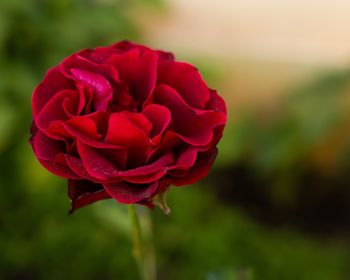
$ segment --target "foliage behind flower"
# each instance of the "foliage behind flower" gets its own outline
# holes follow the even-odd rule
[[[111,46],[81,51],[63,60],[59,65],[49,70],[44,79],[35,89],[32,100],[33,120],[31,144],[38,159],[42,165],[54,174],[68,179],[68,194],[72,202],[72,210],[102,199],[113,198],[122,203],[137,203],[154,206],[153,198],[158,194],[162,194],[170,185],[182,186],[196,182],[207,174],[217,154],[216,145],[221,138],[226,120],[226,109],[224,101],[217,95],[216,91],[208,88],[196,68],[189,64],[175,61],[173,55],[167,52],[152,50],[147,47],[124,41]]]

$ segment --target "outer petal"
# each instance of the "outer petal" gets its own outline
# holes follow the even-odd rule
[[[157,51],[158,55],[158,61],[159,63],[166,62],[170,62],[175,60],[175,58],[174,54],[170,53],[171,52],[159,51],[159,50]]]
[[[84,179],[86,179],[90,181],[94,181],[95,180],[86,170],[81,160],[78,158],[74,156],[66,154],[65,157],[67,164],[73,172],[74,172],[79,176]]]
[[[208,173],[217,155],[217,150],[218,149],[214,148],[207,152],[198,153],[197,159],[194,165],[190,170],[189,173],[183,176],[175,177],[176,176],[171,176],[167,177],[164,181],[169,184],[177,186],[187,185],[192,184],[205,177]]]
[[[31,145],[32,143],[33,150],[39,161],[45,168],[56,175],[67,178],[77,179],[81,177],[74,172],[73,172],[65,162],[58,156],[63,154],[65,150],[65,143],[61,141],[55,140],[48,137],[41,131],[37,131],[33,136],[31,140]]]
[[[44,129],[48,127],[52,121],[61,120],[66,120],[69,118],[69,114],[74,112],[69,112],[67,109],[77,108],[78,104],[78,92],[73,90],[63,90],[58,93],[47,102],[35,119],[36,123],[38,127]]]
[[[100,64],[104,63],[107,60],[114,54],[118,52],[117,51],[115,48],[111,47],[98,47],[94,49],[87,49],[82,51],[78,53],[80,55],[79,56],[83,57],[88,60],[95,63]]]
[[[177,157],[176,163],[170,168],[172,169],[176,169],[187,170],[191,168],[195,163],[197,159],[197,155],[199,151],[199,148],[197,147],[192,147],[190,146],[188,147],[179,153],[181,154]]]
[[[138,203],[148,199],[156,192],[159,184],[158,181],[152,183],[143,185],[139,184],[133,184],[122,182],[110,184],[105,184],[104,186],[106,190],[110,195],[110,196],[114,198],[118,201],[122,203]]]
[[[172,88],[168,86],[162,85],[157,87],[155,94],[155,102],[167,107],[172,112],[172,121],[170,130],[174,131],[177,135],[190,145],[199,146],[207,145],[213,139],[213,128],[226,122],[226,115],[220,112],[206,111],[201,111],[193,109],[187,105],[178,93]]]
[[[225,102],[222,97],[221,97],[218,95],[216,90],[210,90],[210,98],[207,104],[206,103],[206,108],[209,110],[213,110],[217,112],[221,112],[225,114],[227,114],[227,110]]]
[[[145,53],[143,52],[148,51],[151,49],[139,44],[138,44],[125,40],[111,46],[121,53],[124,52],[129,51],[133,49],[137,49],[141,52],[139,53]],[[172,53],[159,50],[154,50],[157,52],[158,56],[158,61],[161,62],[170,61],[174,61],[174,56]]]
[[[85,206],[100,200],[111,198],[111,197],[105,190],[102,185],[90,181],[84,180],[68,180],[68,195],[71,200],[71,206],[70,215],[77,209]]]
[[[120,82],[118,71],[110,65],[106,64],[99,64],[92,61],[88,59],[83,56],[86,51],[83,51],[72,55],[63,60],[60,66],[61,71],[66,77],[70,79],[75,80],[75,79],[72,75],[71,70],[73,68],[87,71],[98,74],[106,78],[110,83],[115,82]]]
[[[61,72],[59,67],[55,67],[49,70],[48,70],[43,80],[35,89],[33,93],[32,100],[32,109],[34,117],[36,117],[44,106],[56,93],[66,89],[74,89],[75,87],[74,82],[66,78]]]
[[[139,50],[140,52],[144,52],[151,49],[148,48],[148,47],[138,44],[132,42],[127,40],[123,40],[123,41],[117,43],[111,46],[112,47],[120,53],[122,53],[135,49]]]
[[[81,177],[75,173],[66,165],[58,163],[52,161],[44,160],[38,158],[38,159],[42,166],[43,166],[49,171],[57,176],[69,179],[81,179]]]
[[[158,65],[158,73],[157,84],[165,84],[169,85],[174,88],[189,105],[198,108],[203,108],[210,98],[210,94],[209,89],[196,68],[189,64],[181,62],[165,62]]]
[[[211,97],[206,106],[209,109],[224,113],[226,116],[227,114],[227,110],[225,102],[217,93],[215,90],[211,90]],[[218,143],[222,136],[225,125],[225,123],[216,127],[215,127],[213,132],[214,136],[212,142],[213,145],[216,145]]]
[[[77,146],[80,157],[85,168],[89,175],[100,180],[107,180],[117,176],[119,172],[119,168],[96,150],[89,146],[78,140],[77,142]]]
[[[169,168],[174,162],[174,157],[172,153],[168,152],[157,160],[150,164],[146,165],[140,167],[119,172],[119,176],[124,180],[128,182],[135,183],[141,183],[139,184],[149,183],[159,179],[164,176]]]

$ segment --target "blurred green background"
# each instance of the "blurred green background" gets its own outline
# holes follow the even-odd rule
[[[220,155],[210,175],[197,185],[183,188],[172,188],[168,195],[173,214],[166,216],[158,209],[152,211],[157,257],[159,279],[202,279],[213,280],[278,279],[333,280],[350,278],[350,68],[315,67],[307,68],[293,64],[248,60],[229,60],[179,50],[178,57],[196,64],[211,86],[218,88],[227,101],[230,118],[220,146]],[[68,216],[69,202],[66,196],[66,182],[50,174],[38,164],[28,143],[31,114],[31,91],[42,78],[46,70],[71,53],[83,48],[106,45],[125,38],[152,45],[152,40],[146,36],[145,13],[149,17],[166,17],[170,9],[166,2],[149,0],[75,0],[1,0],[0,5],[0,266],[0,279],[138,279],[131,252],[130,227],[126,207],[111,200],[99,202]],[[242,96],[248,93],[251,98],[242,102]],[[296,73],[305,79],[291,79]],[[263,100],[264,92],[274,93]]]

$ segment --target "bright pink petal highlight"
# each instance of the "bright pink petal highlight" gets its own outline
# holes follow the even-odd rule
[[[73,75],[78,81],[82,82],[87,85],[92,87],[95,91],[93,101],[94,99],[95,110],[106,110],[109,104],[113,98],[113,92],[110,83],[103,76],[89,71],[77,69],[70,69]]]

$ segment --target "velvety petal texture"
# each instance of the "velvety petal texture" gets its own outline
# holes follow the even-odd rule
[[[127,41],[122,41],[107,47],[100,47],[80,51],[66,58],[58,65],[49,70],[40,84],[35,88],[32,98],[33,119],[30,142],[34,152],[40,163],[48,170],[54,174],[68,179],[68,196],[71,201],[71,212],[77,209],[103,199],[112,198],[121,203],[136,203],[150,207],[154,207],[153,199],[159,194],[166,191],[170,185],[180,186],[194,183],[207,175],[217,155],[216,145],[222,136],[227,114],[224,100],[213,90],[209,88],[196,68],[190,64],[176,61],[172,53],[153,49]]]

